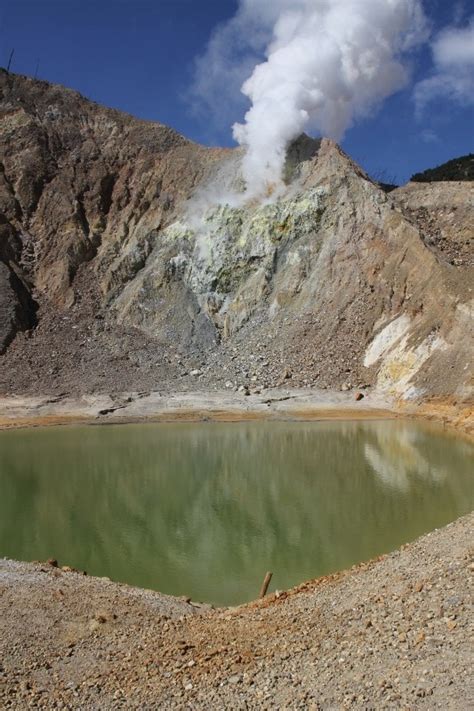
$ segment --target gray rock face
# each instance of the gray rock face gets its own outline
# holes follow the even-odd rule
[[[426,195],[422,207],[430,212],[430,224],[439,219],[443,232],[443,246],[430,244],[416,208],[416,194],[402,190],[386,195],[331,141],[302,137],[289,148],[284,188],[270,200],[247,203],[241,199],[240,150],[207,149],[193,144],[164,126],[140,121],[89,102],[69,90],[1,72],[0,77],[0,220],[0,259],[8,268],[9,297],[3,296],[3,319],[6,345],[17,331],[27,327],[33,289],[39,305],[38,324],[30,340],[18,336],[5,354],[0,384],[4,389],[67,388],[114,389],[196,385],[195,369],[203,386],[275,385],[283,372],[292,372],[292,385],[335,387],[370,384],[404,397],[445,396],[469,397],[472,301],[468,237],[462,237],[462,260],[454,264],[445,258],[458,234],[467,235],[474,212],[474,186],[436,188],[453,214],[431,209]],[[34,383],[26,375],[13,383],[12,371],[23,372],[26,363],[33,363]],[[57,365],[46,367],[49,352],[57,353]],[[14,273],[26,294],[11,286]]]
[[[34,309],[34,304],[27,289],[15,272],[4,263],[0,261],[0,354],[4,353],[7,347],[16,335],[17,331],[31,328],[35,324]]]

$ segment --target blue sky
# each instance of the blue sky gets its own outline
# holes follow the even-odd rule
[[[233,145],[230,123],[241,120],[246,105],[244,100],[236,100],[235,106],[221,105],[196,113],[189,98],[196,57],[203,54],[213,29],[236,13],[237,2],[232,0],[70,0],[0,0],[0,65],[6,66],[11,49],[15,50],[11,71],[34,76],[38,64],[38,77],[76,89],[89,98],[140,117],[166,123],[193,140],[208,144]],[[411,86],[387,100],[378,112],[350,129],[342,143],[345,150],[373,175],[402,182],[414,172],[443,162],[455,156],[474,151],[474,104],[463,106],[444,98],[431,102],[420,119],[416,119]],[[447,0],[426,0],[423,6],[433,25],[433,31],[454,23],[461,25],[474,13],[474,0],[455,3]],[[426,45],[413,56],[413,83],[428,76],[432,66],[431,49]],[[229,114],[229,110],[235,111],[229,123],[218,119]]]

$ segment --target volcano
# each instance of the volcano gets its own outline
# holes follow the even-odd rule
[[[274,199],[248,202],[229,199],[243,190],[241,175],[242,149],[208,148],[195,144],[162,124],[143,121],[91,102],[72,90],[0,71],[0,390],[5,393],[72,393],[162,389],[266,388],[285,382],[295,387],[344,388],[370,386],[404,399],[451,397],[466,401],[472,396],[472,355],[474,188],[472,182],[448,181],[410,184],[386,193],[332,141],[302,136],[288,148],[283,188]]]

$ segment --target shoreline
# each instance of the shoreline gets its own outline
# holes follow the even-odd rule
[[[69,568],[0,558],[0,701],[5,707],[70,708],[140,708],[151,705],[167,708],[315,708],[367,708],[466,708],[474,699],[468,672],[474,657],[469,641],[471,589],[474,567],[474,511],[391,552],[349,568],[236,607],[220,608],[79,573]],[[0,431],[29,427],[167,422],[206,422],[354,420],[407,420],[430,422],[452,434],[473,440],[473,411],[469,406],[441,401],[410,406],[368,391],[357,403],[353,393],[277,389],[247,396],[241,393],[132,393],[70,397],[0,397]]]
[[[41,427],[67,425],[83,425],[198,422],[234,422],[268,420],[294,421],[411,419],[437,423],[457,434],[474,440],[474,408],[468,403],[459,403],[441,399],[418,403],[397,400],[387,395],[371,391],[332,392],[325,390],[278,388],[248,395],[238,392],[215,391],[165,392],[161,391],[87,395],[76,397],[66,395],[57,397],[20,395],[0,397],[0,430],[30,427]],[[363,398],[356,402],[356,392],[362,392]]]
[[[43,563],[24,563],[0,558],[0,649],[3,665],[0,675],[0,698],[6,707],[67,708],[142,708],[149,705],[164,708],[305,708],[418,708],[467,708],[474,699],[470,670],[474,655],[470,644],[472,585],[474,566],[474,511],[395,550],[342,571],[302,583],[296,587],[235,607],[219,608],[82,574]]]

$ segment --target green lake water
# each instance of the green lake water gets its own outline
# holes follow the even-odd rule
[[[28,561],[56,557],[60,562],[111,579],[218,604],[236,604],[256,597],[266,571],[273,571],[272,589],[283,589],[394,549],[424,533],[444,525],[474,508],[474,446],[435,427],[400,421],[352,422],[305,423],[261,422],[230,424],[159,424],[48,428],[0,432],[0,555]]]

